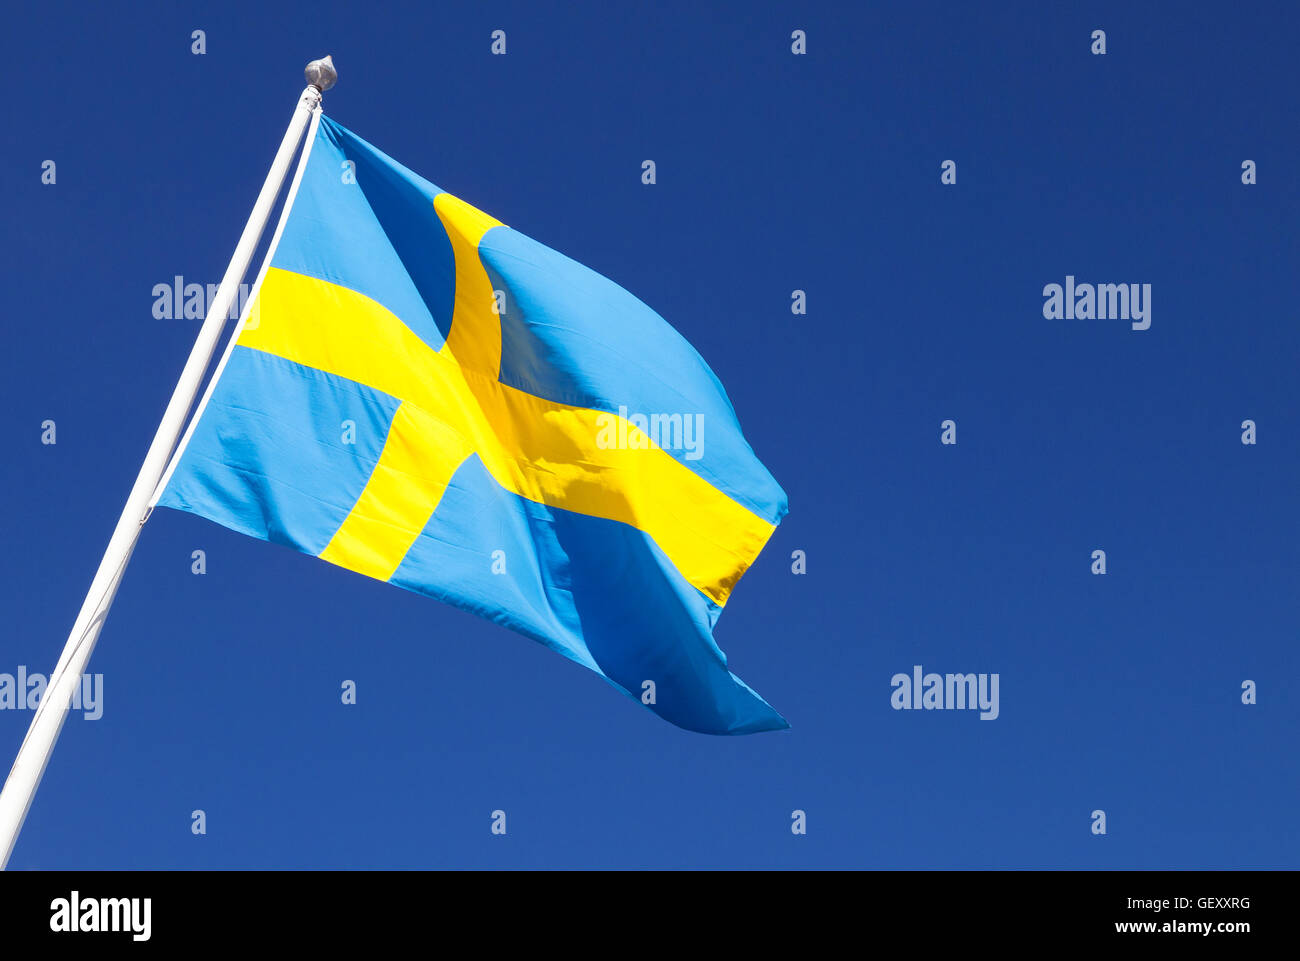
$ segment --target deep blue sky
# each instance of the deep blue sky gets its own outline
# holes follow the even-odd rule
[[[628,287],[685,333],[725,383],[751,444],[789,494],[791,513],[733,596],[716,634],[734,669],[792,722],[788,733],[726,739],[686,733],[639,709],[586,670],[486,621],[184,514],[160,510],[147,525],[90,668],[104,674],[104,718],[68,720],[11,867],[1297,867],[1298,435],[1295,55],[1300,17],[1294,4],[871,4],[362,4],[308,4],[22,4],[7,11],[0,61],[7,120],[0,132],[7,319],[0,406],[4,413],[0,672],[51,671],[199,323],[152,317],[154,283],[219,280],[298,95],[305,61],[331,52],[342,75],[325,111],[429,180]],[[1000,672],[1001,716],[891,710],[890,677],[917,664],[941,672]],[[1152,328],[1138,333],[1122,321],[1044,320],[1041,289],[1065,279],[1152,284]],[[31,712],[0,711],[0,767],[8,769]],[[340,705],[342,680],[358,681],[359,705]],[[958,422],[957,447],[939,445],[944,418]],[[508,55],[489,55],[494,28],[507,30]],[[790,54],[792,29],[808,31],[808,55]],[[808,291],[808,315],[790,314],[792,289]],[[1107,55],[1088,53],[1094,28],[1107,30]],[[508,836],[488,832],[496,808],[508,812]],[[1242,680],[1257,681],[1259,704],[1240,704]],[[794,808],[807,811],[808,836],[790,834]],[[1257,161],[1259,184],[1241,185],[1242,160]],[[1095,548],[1107,550],[1109,574],[1089,573]],[[207,811],[208,835],[190,834],[193,809]],[[940,185],[943,160],[958,162],[958,184]],[[191,55],[191,30],[206,29],[207,54]],[[192,550],[207,551],[208,574],[190,574]],[[1258,422],[1258,445],[1239,442],[1245,418]],[[40,444],[42,420],[57,421],[57,445]],[[1107,811],[1107,836],[1089,833],[1095,808]],[[659,165],[655,187],[639,182],[645,158]],[[808,574],[790,573],[794,549],[807,551]],[[57,184],[39,182],[44,159],[57,161]]]

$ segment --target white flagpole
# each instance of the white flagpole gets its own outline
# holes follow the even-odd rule
[[[240,285],[263,232],[305,129],[319,107],[322,92],[332,87],[338,76],[329,57],[308,64],[307,82],[218,290],[168,404],[54,672],[50,678],[0,796],[0,870],[6,866],[64,722],[74,689],[78,686],[148,512],[149,503],[178,440],[214,352]]]

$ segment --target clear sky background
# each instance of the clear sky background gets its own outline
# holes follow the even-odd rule
[[[736,591],[716,630],[733,668],[792,722],[790,732],[724,739],[680,731],[629,701],[588,671],[486,621],[185,514],[159,510],[147,524],[90,667],[105,676],[102,719],[69,718],[10,865],[17,868],[438,867],[1296,867],[1299,860],[1297,436],[1297,7],[1293,4],[720,4],[304,3],[19,4],[8,11],[0,52],[5,347],[0,672],[51,671],[200,322],[152,317],[155,283],[219,281],[301,89],[303,64],[331,52],[341,73],[325,112],[433,182],[620,283],[666,317],[699,349],[726,386],[750,443],[788,493],[791,513]],[[892,675],[924,670],[1000,673],[1000,717],[890,709]],[[1118,320],[1044,320],[1042,288],[1066,278],[1153,285],[1150,330]],[[7,769],[32,715],[0,710],[0,766]],[[940,421],[957,421],[957,446],[940,445]],[[358,705],[340,704],[343,680],[358,682]],[[507,836],[489,833],[494,809],[507,812]],[[1108,574],[1089,573],[1094,549],[1107,551]],[[190,833],[192,810],[207,812],[207,836]],[[807,316],[791,314],[793,289],[807,291]],[[807,55],[790,53],[793,29],[807,31]],[[792,810],[807,812],[807,836],[791,834]],[[496,28],[507,31],[507,55],[488,52]],[[656,160],[658,184],[641,184],[642,160]],[[1258,423],[1258,444],[1241,444],[1242,420]],[[1106,56],[1088,52],[1096,28],[1107,31]],[[1243,680],[1258,683],[1258,705],[1241,704]],[[1258,163],[1258,185],[1241,184],[1244,159]],[[1093,810],[1106,810],[1107,836],[1091,834]],[[41,445],[43,420],[57,422],[57,445]],[[191,54],[192,30],[206,30],[206,55]],[[946,159],[957,161],[957,185],[939,183]],[[43,160],[57,161],[57,184],[41,184]],[[207,574],[190,573],[194,549],[207,552]],[[791,574],[793,550],[806,551],[807,574]]]

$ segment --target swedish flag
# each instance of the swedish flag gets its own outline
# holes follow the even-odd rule
[[[729,594],[786,513],[786,496],[746,443],[725,391],[705,362],[662,318],[622,288],[429,183],[328,118],[318,117],[292,199],[254,299],[159,502],[460,607],[532,638],[589,668],[638,701],[653,681],[655,713],[690,731],[733,734],[785,728],[785,720],[729,669],[711,631]]]

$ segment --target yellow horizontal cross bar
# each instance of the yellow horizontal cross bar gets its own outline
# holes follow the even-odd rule
[[[258,299],[259,324],[244,329],[237,343],[371,387],[401,401],[378,463],[354,508],[320,556],[332,562],[386,581],[433,514],[453,473],[470,454],[477,453],[491,476],[505,489],[537,503],[629,524],[649,535],[687,581],[720,605],[773,532],[773,525],[730,498],[653,443],[633,423],[626,423],[627,448],[602,447],[597,440],[614,414],[552,402],[499,382],[500,323],[492,307],[492,289],[476,253],[479,238],[497,223],[451,197],[437,209],[452,236],[457,265],[457,295],[452,330],[441,352],[433,350],[384,306],[348,288],[273,267],[267,272]]]

